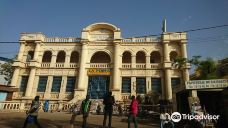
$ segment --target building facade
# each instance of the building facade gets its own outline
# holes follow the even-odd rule
[[[101,99],[106,92],[111,91],[117,100],[123,100],[129,97],[129,95],[143,95],[152,92],[160,94],[162,99],[172,100],[172,91],[174,87],[180,86],[184,86],[185,81],[189,80],[189,75],[188,71],[189,67],[187,64],[178,69],[172,66],[172,61],[175,57],[179,56],[187,58],[187,51],[186,46],[187,42],[186,33],[180,32],[167,32],[164,29],[160,36],[152,36],[136,38],[122,38],[120,28],[108,23],[94,23],[82,29],[81,38],[73,38],[69,37],[65,38],[57,38],[59,37],[50,38],[41,33],[22,33],[19,41],[20,45],[18,56],[13,65],[15,69],[12,80],[11,85],[20,89],[13,94],[13,100],[31,100],[37,95],[39,95],[41,99],[55,101],[76,101],[85,98],[86,95],[90,95],[91,99]]]

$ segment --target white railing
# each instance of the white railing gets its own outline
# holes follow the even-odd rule
[[[59,68],[60,68],[64,67],[64,63],[56,63],[56,67]]]
[[[15,99],[24,97],[23,96],[24,92],[14,92],[13,95],[14,100]]]
[[[2,101],[4,102],[0,102],[0,110],[20,110],[21,104],[21,102],[7,101]]]
[[[44,93],[42,92],[37,92],[37,94],[35,94],[41,98],[39,99],[43,99],[44,97]]]
[[[76,63],[70,63],[70,68],[78,68],[78,64]]]
[[[160,38],[158,37],[141,37],[139,38],[130,38],[122,39],[122,42],[160,42]]]
[[[46,68],[50,67],[50,63],[41,63],[41,67]]]
[[[122,98],[123,102],[125,100],[131,99],[128,97],[132,94],[128,93],[122,93],[121,96],[122,94]]]
[[[45,38],[45,42],[80,42],[80,38],[70,38],[72,37],[68,38],[63,38],[55,37],[53,38]]]
[[[58,99],[59,97],[59,93],[51,93],[51,99]]]
[[[158,63],[152,63],[154,64],[150,64],[150,68],[152,69],[156,69],[160,68],[160,64]]]
[[[136,65],[136,69],[137,68],[143,69],[146,68],[146,64],[144,63],[137,63]]]
[[[67,100],[71,100],[73,97],[73,93],[65,93],[65,99]]]
[[[131,67],[131,63],[123,63],[122,66],[122,68],[125,68],[130,69]]]
[[[90,63],[90,68],[110,68],[110,64],[108,63]]]
[[[29,66],[29,62],[27,62],[23,63],[26,65],[23,66],[28,67]]]

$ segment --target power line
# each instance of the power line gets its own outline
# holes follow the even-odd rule
[[[207,27],[195,29],[186,30],[179,32],[176,33],[187,32],[192,32],[204,30],[212,29],[224,27],[228,27],[228,24],[223,24],[225,25],[221,25],[215,26]],[[159,36],[163,34],[156,34],[154,35],[149,35],[134,37],[137,38],[144,37],[148,37]],[[0,42],[0,44],[13,43],[20,43],[18,42]],[[169,34],[168,32],[167,34]]]

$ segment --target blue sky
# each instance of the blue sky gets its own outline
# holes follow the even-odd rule
[[[80,37],[82,28],[83,28],[92,23],[97,22],[108,22],[117,26],[122,30],[122,37],[129,37],[159,34],[161,33],[161,26],[163,18],[167,18],[167,31],[172,32],[187,30],[220,25],[228,24],[228,18],[227,14],[228,10],[228,0],[0,0],[0,42],[13,42],[18,41],[20,32],[42,32],[49,37]],[[228,57],[228,27],[192,32],[188,32],[188,57],[190,58],[194,55],[201,55],[203,58],[210,57],[217,59]],[[0,44],[0,56],[10,58],[17,54],[19,48],[19,44]]]

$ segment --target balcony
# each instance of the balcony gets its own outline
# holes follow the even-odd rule
[[[145,69],[146,67],[146,63],[136,63],[136,68],[141,69]]]
[[[129,69],[132,67],[131,64],[132,63],[123,63],[122,66],[122,68]]]
[[[92,68],[111,68],[110,64],[108,63],[89,63],[89,67]]]
[[[64,67],[64,63],[56,63],[55,66],[57,68],[63,68]]]
[[[51,99],[58,99],[59,97],[59,93],[51,93]]]
[[[49,68],[50,67],[50,63],[41,63],[41,67],[44,68]]]
[[[78,68],[78,64],[76,63],[70,63],[70,68]]]

